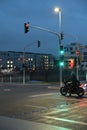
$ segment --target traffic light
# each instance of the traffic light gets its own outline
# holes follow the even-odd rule
[[[68,68],[70,69],[74,68],[75,62],[74,64],[74,59],[69,59],[68,62]]]
[[[60,55],[64,55],[63,45],[60,45]]]
[[[64,54],[63,45],[60,45],[60,55],[59,66],[62,67],[64,66]]]
[[[59,64],[60,67],[63,67],[64,65],[64,57],[60,57]]]
[[[64,36],[64,34],[62,33],[60,33],[60,39],[63,40]]]
[[[40,46],[40,41],[38,39],[38,49]]]
[[[29,21],[28,23],[24,23],[24,31],[26,34],[29,30]]]

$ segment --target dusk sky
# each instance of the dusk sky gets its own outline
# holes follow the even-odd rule
[[[50,30],[58,33],[59,31],[58,20],[59,22],[58,15],[54,10],[55,7],[60,7],[62,12],[62,31],[64,34],[64,38],[62,42],[64,46],[67,44],[68,44],[75,41],[75,38],[78,38],[78,43],[85,44],[87,44],[87,0],[0,0],[0,51],[23,51],[25,46],[29,45],[26,49],[27,52],[47,53],[58,55],[58,51],[59,45],[58,38],[57,36],[47,32],[33,28],[29,28],[29,32],[25,34],[24,31],[24,24],[25,22],[29,22],[31,26],[37,26],[49,29]],[[40,40],[41,42],[41,46],[39,49],[37,46],[37,41]]]

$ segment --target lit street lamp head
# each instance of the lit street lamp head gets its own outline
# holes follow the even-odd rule
[[[57,7],[55,7],[54,10],[58,15],[58,17],[59,23],[58,21],[59,25],[59,33],[61,33],[61,28],[62,24],[61,26],[62,22],[62,13],[61,8]]]
[[[55,12],[60,12],[62,10],[58,7],[57,7],[55,8],[54,9]]]

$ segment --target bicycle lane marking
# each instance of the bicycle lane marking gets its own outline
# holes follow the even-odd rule
[[[71,123],[83,125],[86,125],[87,127],[87,123],[78,121],[72,120],[68,119],[70,120],[67,119],[54,117],[52,116],[53,117],[49,116],[44,116],[44,118],[48,119],[52,119],[57,121],[59,121],[57,120],[66,122]]]

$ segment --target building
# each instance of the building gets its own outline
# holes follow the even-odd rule
[[[87,45],[83,45],[78,43],[72,43],[68,44],[68,45],[64,47],[65,55],[65,61],[69,60],[70,59],[74,59],[75,66],[77,64],[77,60],[78,60],[78,64],[80,69],[87,70]]]
[[[23,68],[23,64],[28,70],[36,70],[40,69],[43,70],[41,69],[49,70],[47,69],[52,69],[54,68],[54,64],[55,58],[52,54],[46,54],[38,53],[24,52],[8,51],[0,51],[0,68],[4,70],[5,69],[13,69],[17,67],[17,68],[21,69]]]

